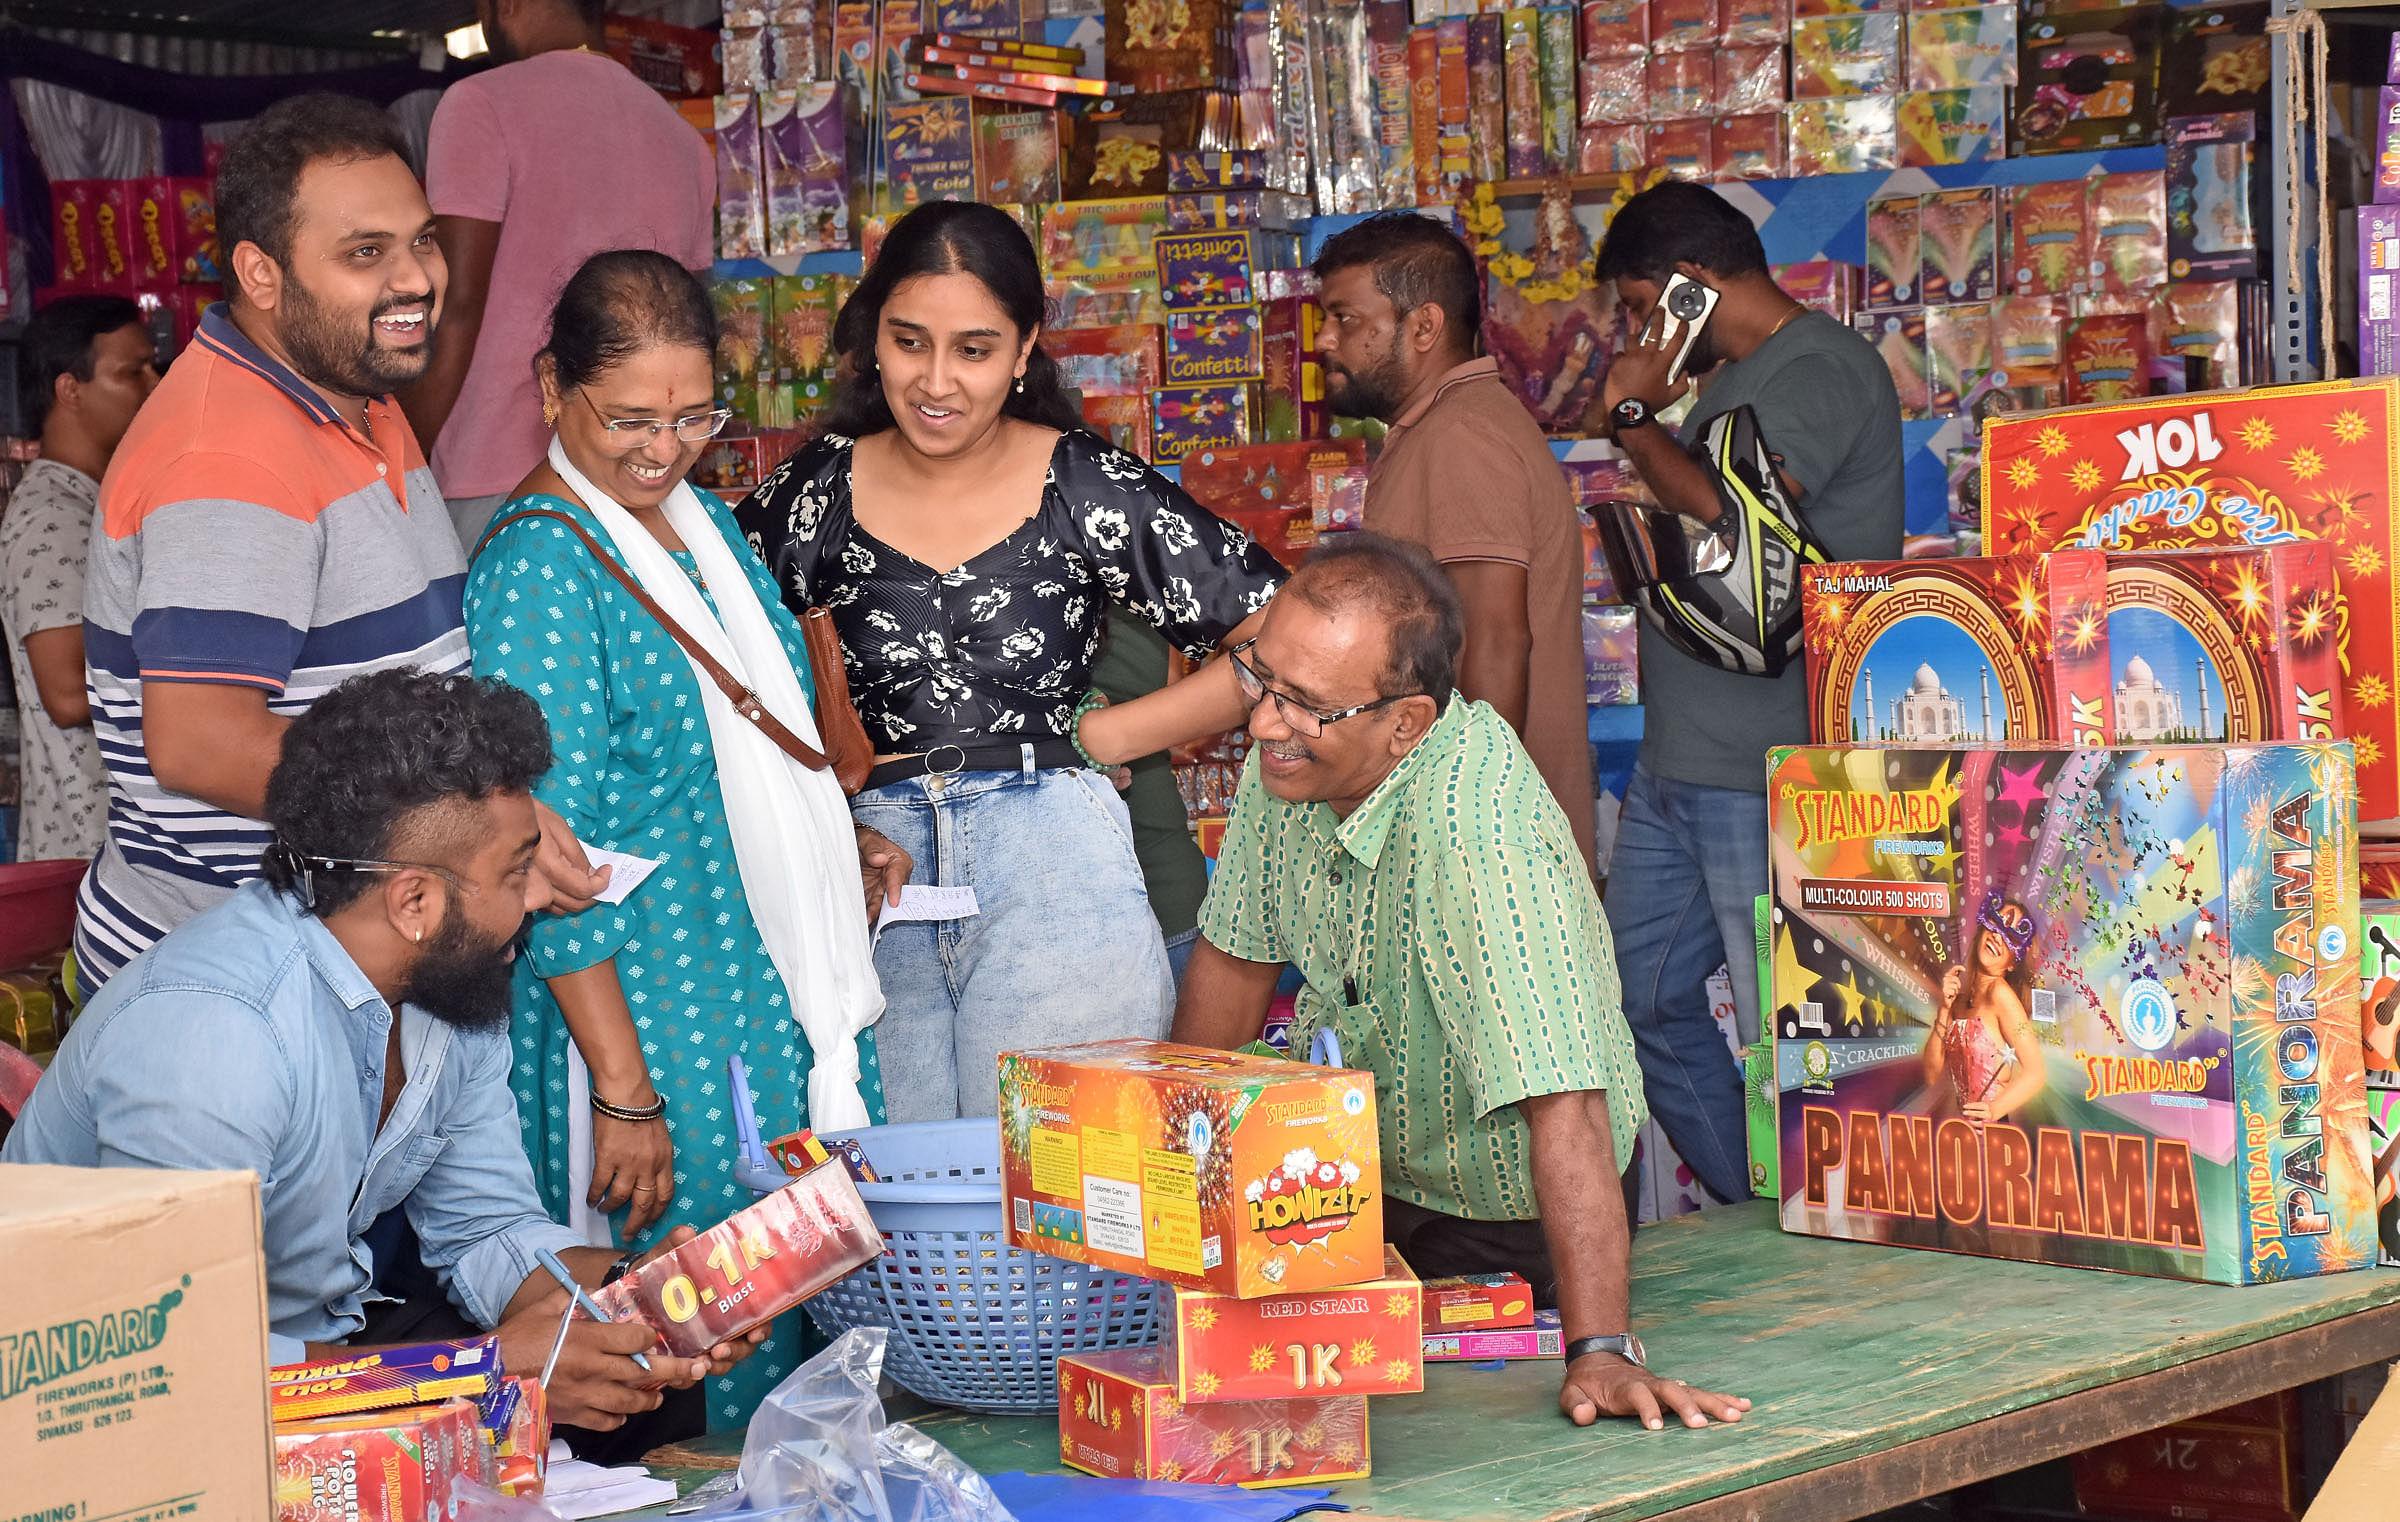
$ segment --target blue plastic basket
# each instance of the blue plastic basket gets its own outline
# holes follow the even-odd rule
[[[858,1139],[882,1181],[858,1186],[887,1245],[881,1257],[806,1302],[815,1322],[832,1336],[860,1326],[881,1326],[891,1333],[885,1370],[902,1386],[929,1401],[981,1412],[1031,1414],[1057,1408],[1056,1359],[1062,1354],[1150,1344],[1158,1339],[1157,1286],[1151,1281],[1023,1251],[1005,1242],[998,1125],[992,1118],[888,1125],[826,1136]]]

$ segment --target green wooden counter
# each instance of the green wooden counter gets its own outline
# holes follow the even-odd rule
[[[1498,1370],[1436,1364],[1421,1395],[1375,1399],[1370,1410],[1375,1477],[1339,1487],[1339,1498],[1362,1514],[1440,1522],[1499,1522],[1503,1519],[1838,1522],[2325,1375],[2400,1356],[2400,1273],[2370,1271],[2241,1290],[1800,1237],[1779,1231],[1770,1203],[1756,1202],[1643,1228],[1636,1241],[1635,1321],[1657,1370],[1755,1402],[1739,1425],[1652,1433],[1621,1421],[1577,1430],[1556,1413],[1558,1363],[1518,1361]],[[1055,1420],[930,1411],[917,1422],[981,1471],[1057,1469]]]

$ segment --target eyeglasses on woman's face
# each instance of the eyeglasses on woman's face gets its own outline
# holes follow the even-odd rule
[[[603,434],[611,447],[629,449],[639,448],[658,438],[662,432],[671,430],[680,443],[704,443],[721,432],[732,416],[731,409],[721,408],[687,415],[672,420],[650,417],[610,419],[601,413],[597,405],[584,393],[584,399],[598,421]]]

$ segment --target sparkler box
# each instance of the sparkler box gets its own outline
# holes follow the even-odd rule
[[[1778,748],[1768,756],[1774,890],[1768,999],[1776,1032],[1782,1223],[1791,1232],[2231,1284],[2315,1275],[2370,1265],[2377,1247],[2358,1012],[2355,780],[2347,745],[2335,744],[2088,749]]]
[[[2147,399],[2050,413],[1994,416],[1983,427],[1983,544],[1990,553],[2031,553],[2072,546],[2114,551],[2255,546],[2321,540],[2332,556],[2337,579],[2333,638],[2359,771],[2361,818],[2400,817],[2400,706],[2393,703],[2392,674],[2399,666],[2391,566],[2400,535],[2394,483],[2400,474],[2400,377]]]
[[[1803,567],[1802,593],[1812,737],[1819,743],[2103,742],[2110,736],[2105,556],[2086,550],[2049,555],[1855,563]]]
[[[1184,1403],[1422,1392],[1424,1380],[1420,1325],[1425,1289],[1395,1250],[1386,1244],[1381,1278],[1343,1288],[1243,1299],[1213,1291],[1174,1290],[1172,1381],[1175,1395]],[[1524,1297],[1530,1320],[1530,1294]]]
[[[1196,1289],[1249,1298],[1347,1286],[1375,1279],[1384,1268],[1380,1161],[1372,1075],[1161,1042],[1132,1039],[1001,1055],[998,1079],[1010,1245]]]
[[[846,1166],[837,1158],[820,1165],[671,1252],[659,1255],[591,1296],[615,1321],[638,1320],[656,1329],[668,1353],[694,1357],[784,1312],[880,1255],[883,1241]]]
[[[1061,1461],[1071,1468],[1105,1477],[1264,1488],[1362,1478],[1370,1472],[1367,1399],[1363,1394],[1191,1404],[1179,1400],[1165,1356],[1156,1346],[1064,1355],[1059,1358]]]
[[[2108,556],[2107,647],[2115,725],[2110,737],[2118,743],[2324,741],[2343,734],[2340,678],[2334,646],[2336,601],[2331,555],[2323,543],[2291,543],[2251,549],[2116,553]]]

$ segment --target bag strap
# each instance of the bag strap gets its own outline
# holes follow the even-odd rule
[[[750,722],[785,753],[811,770],[826,771],[830,764],[826,756],[796,735],[774,716],[751,689],[742,684],[663,609],[572,515],[552,509],[528,508],[493,523],[476,546],[476,557],[502,529],[518,522],[536,518],[554,519],[566,525],[591,555],[641,607],[661,625],[731,703],[735,712]]]

